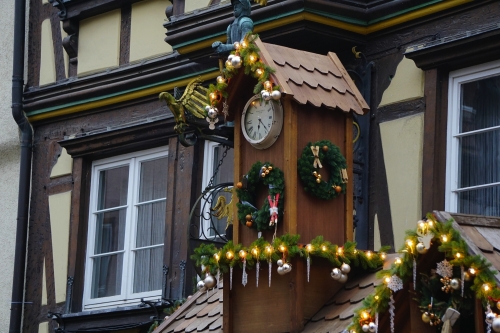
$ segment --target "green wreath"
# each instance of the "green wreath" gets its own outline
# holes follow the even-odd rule
[[[319,198],[329,200],[334,198],[346,191],[347,176],[346,167],[347,169],[346,161],[339,148],[328,140],[323,140],[313,143],[308,143],[304,149],[301,156],[298,160],[298,171],[300,178],[303,183],[305,191],[310,193]],[[321,166],[326,165],[330,172],[330,179],[326,182],[321,176]]]
[[[247,175],[244,176],[246,183],[245,188],[242,183],[237,183],[236,190],[239,200],[237,204],[238,214],[238,219],[240,223],[251,228],[255,228],[260,231],[262,230],[274,228],[274,223],[270,223],[276,219],[276,223],[282,219],[283,213],[283,204],[284,176],[282,171],[266,161],[265,163],[257,162],[252,166]],[[268,194],[261,208],[257,209],[255,205],[257,192],[257,188],[260,182],[269,188]],[[273,216],[270,211],[270,200],[274,207],[277,201],[276,208],[273,209]]]

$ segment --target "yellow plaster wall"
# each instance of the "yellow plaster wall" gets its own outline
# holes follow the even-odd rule
[[[39,326],[38,333],[49,333],[49,331],[48,322],[41,322],[43,323],[39,323]]]
[[[185,13],[193,11],[197,9],[203,8],[208,6],[210,2],[210,0],[185,0],[185,9],[184,11]]]
[[[403,245],[405,237],[405,231],[415,227],[416,222],[421,218],[421,192],[423,137],[423,125],[424,113],[413,116],[406,117],[391,121],[380,123],[380,129],[381,133],[384,159],[388,184],[391,213],[394,234],[395,248],[398,249]]]
[[[78,75],[91,73],[112,67],[117,67],[119,63],[121,15],[120,10],[118,9],[80,21],[79,29],[78,48]]]
[[[46,278],[45,259],[44,257],[43,263],[43,267],[42,282],[42,300],[41,305],[47,305],[47,295]]]
[[[54,269],[56,303],[65,302],[66,294],[68,259],[69,231],[70,218],[71,200],[71,191],[49,196],[49,208],[51,229]]]
[[[405,56],[398,66],[395,74],[388,88],[384,91],[382,99],[379,107],[395,103],[419,98],[424,96],[424,73],[421,69],[417,68],[413,60],[407,59]]]
[[[56,163],[53,167],[50,176],[50,178],[54,178],[65,175],[71,174],[72,172],[73,159],[71,157],[67,152],[65,148],[64,149],[63,147],[60,155]]]
[[[130,54],[130,63],[137,60],[152,57],[158,55],[172,52],[172,47],[164,41],[166,30],[162,25],[166,19],[165,12],[166,7],[172,4],[167,0],[147,0],[132,4],[131,19]]]
[[[41,33],[41,56],[40,75],[39,84],[40,86],[55,82],[56,80],[55,61],[52,34],[50,19],[46,19],[42,22]]]

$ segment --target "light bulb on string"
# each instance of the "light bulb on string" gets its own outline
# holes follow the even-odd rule
[[[256,71],[256,73],[259,77],[260,76],[265,72],[260,68],[259,67]]]
[[[367,251],[366,255],[368,259],[371,259],[372,255],[372,252],[371,251]]]

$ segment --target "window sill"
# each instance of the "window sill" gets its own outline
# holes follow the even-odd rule
[[[163,309],[170,305],[166,302],[159,301],[157,302],[148,302],[148,304],[131,305],[104,309],[99,309],[66,314],[52,314],[52,318],[58,322],[60,327],[67,331],[72,331],[96,329],[101,329],[105,328],[110,331],[114,331],[113,327],[119,327],[122,331],[124,328],[145,327],[149,327],[155,319],[163,319],[164,316]]]

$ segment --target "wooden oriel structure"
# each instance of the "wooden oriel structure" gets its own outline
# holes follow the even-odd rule
[[[247,100],[251,98],[254,82],[241,71],[228,84],[228,104],[235,121],[234,162],[235,183],[239,181],[256,161],[269,162],[283,170],[285,185],[284,218],[278,223],[277,234],[299,234],[302,242],[307,243],[318,235],[335,244],[342,244],[347,240],[352,240],[353,230],[352,225],[353,211],[353,184],[348,182],[346,194],[330,200],[323,200],[305,192],[298,176],[297,161],[307,144],[321,140],[329,140],[340,148],[347,161],[351,161],[353,152],[352,112],[362,115],[370,109],[335,53],[330,53],[326,56],[265,43],[257,39],[256,44],[259,48],[262,61],[276,70],[272,78],[275,84],[281,86],[284,124],[277,141],[268,149],[257,149],[247,142],[240,127],[241,113]],[[342,286],[329,278],[329,265],[325,262],[317,266],[318,273],[311,273],[320,279],[311,284],[305,281],[305,264],[301,261],[297,261],[291,274],[280,276],[273,272],[273,289],[248,287],[236,283],[231,291],[227,282],[224,288],[224,326],[228,332],[300,332],[303,328],[305,318],[311,318],[327,300],[335,294]],[[233,240],[247,246],[258,237],[256,230],[234,223]],[[271,316],[273,321],[244,319]],[[271,240],[273,231],[267,231],[262,234],[266,239]],[[352,180],[352,165],[347,165],[348,178]],[[325,178],[329,177],[327,168],[321,168]],[[272,302],[262,302],[266,297],[272,297]],[[257,203],[265,199],[261,192]]]

